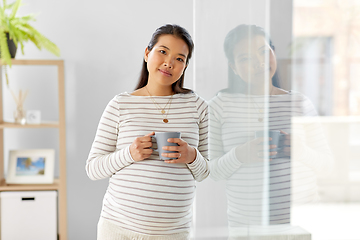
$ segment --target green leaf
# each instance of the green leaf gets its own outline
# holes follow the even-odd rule
[[[34,44],[41,47],[40,49],[43,47],[50,52],[57,56],[60,56],[60,51],[58,47],[52,42],[47,38],[31,26],[27,24],[26,24],[23,26],[27,28],[27,29],[31,30],[33,39],[30,39]]]
[[[22,0],[16,0],[16,1],[12,8],[12,12],[10,16],[11,19],[14,18],[17,12]]]

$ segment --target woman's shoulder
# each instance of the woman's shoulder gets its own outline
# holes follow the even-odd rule
[[[127,92],[121,92],[123,93],[119,93],[112,97],[113,98],[109,101],[111,102],[122,105],[125,104],[138,103],[144,100],[142,98],[138,96],[133,95]]]
[[[127,92],[122,92],[117,94],[112,98],[117,99],[127,100],[125,99],[132,100],[130,99],[134,100],[145,96],[135,95],[134,94]]]
[[[121,92],[123,93],[119,93],[115,95],[115,97],[120,98],[127,98],[135,95],[131,95],[131,93],[125,92]]]
[[[191,91],[193,92],[185,93],[180,93],[175,95],[180,99],[185,100],[183,101],[196,102],[202,102],[206,103],[206,100],[195,92],[196,91]]]
[[[121,92],[123,93],[119,93],[113,96],[110,101],[118,101],[122,98],[127,97],[125,96],[129,94],[126,92]]]
[[[208,107],[208,104],[206,100],[195,92],[193,90],[192,92],[186,93],[177,94],[177,99],[185,106],[191,108],[200,115],[207,111]]]
[[[304,94],[300,92],[294,91],[292,91],[292,95],[293,107],[301,108],[304,113],[306,113],[306,115],[318,115],[316,108],[314,104],[310,98]]]
[[[245,94],[241,93],[233,93],[221,91],[220,91],[208,102],[236,102],[248,100],[249,96]]]
[[[308,97],[304,94],[300,92],[295,90],[291,90],[290,92],[289,90],[289,96],[293,99],[291,100],[306,101],[310,101],[309,97]]]

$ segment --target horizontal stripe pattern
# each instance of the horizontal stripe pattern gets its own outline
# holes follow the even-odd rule
[[[298,92],[290,92],[289,94],[270,96],[252,96],[241,94],[220,93],[209,102],[210,114],[209,134],[211,177],[216,180],[226,180],[228,204],[228,215],[229,227],[240,227],[250,225],[261,225],[264,217],[264,210],[268,212],[269,224],[277,224],[290,223],[290,207],[292,203],[302,203],[310,201],[316,194],[316,173],[328,169],[332,164],[331,154],[320,125],[316,123],[304,126],[298,125],[292,125],[292,117],[317,116],[316,110],[308,98]],[[290,158],[276,158],[271,161],[268,166],[262,163],[248,163],[247,154],[238,159],[235,152],[235,148],[255,139],[255,132],[265,130],[280,130],[292,134],[292,138],[301,139],[301,151]],[[263,183],[269,181],[269,186]]]
[[[107,105],[100,120],[94,141],[91,148],[86,164],[87,175],[94,180],[106,178],[110,178],[108,187],[104,197],[101,217],[108,220],[124,229],[147,235],[166,235],[189,231],[192,218],[191,208],[195,193],[195,181],[201,181],[209,175],[208,154],[208,110],[207,103],[195,93],[174,95],[167,117],[169,123],[163,123],[163,116],[149,96],[135,96],[128,93],[123,93],[114,97]],[[196,160],[190,164],[169,164],[159,159],[158,153],[154,152],[149,158],[136,163],[131,156],[129,148],[131,144],[137,137],[141,137],[152,132],[162,132],[179,131],[183,140],[196,149]],[[171,96],[153,96],[160,106],[165,106]]]

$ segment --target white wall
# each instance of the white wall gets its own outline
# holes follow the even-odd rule
[[[38,30],[57,44],[61,50],[61,57],[65,62],[66,102],[68,210],[68,236],[69,240],[86,239],[96,239],[96,225],[100,214],[102,198],[107,186],[107,180],[95,181],[89,180],[85,172],[85,162],[93,140],[99,119],[106,104],[117,93],[127,91],[131,92],[137,82],[142,60],[143,52],[154,30],[163,23],[178,23],[193,33],[193,0],[174,1],[154,0],[117,1],[113,0],[104,1],[36,0],[23,0],[26,5],[21,8],[20,14],[39,13],[37,22],[33,24]],[[288,42],[291,37],[291,1],[279,0],[269,2],[264,0],[203,1],[195,0],[195,15],[196,31],[195,38],[196,62],[192,61],[186,75],[186,86],[193,88],[193,70],[196,65],[196,91],[208,99],[217,91],[226,86],[226,63],[222,48],[223,39],[229,30],[240,23],[252,23],[264,26],[266,17],[276,18],[281,14],[281,19],[289,19],[279,23],[286,33],[285,39],[283,33],[272,34],[275,44],[279,41]],[[226,223],[226,215],[225,194],[220,197],[213,190],[217,188],[220,192],[224,185],[207,180],[198,185],[196,224],[203,227],[220,226]],[[19,51],[17,59],[58,59],[46,51],[38,51],[32,44],[26,44],[24,57]],[[46,92],[54,86],[43,87],[47,77],[47,71],[38,73],[42,81],[31,87]],[[43,113],[52,112],[51,119],[57,114],[52,108],[57,104],[53,102],[46,102],[40,107]],[[26,83],[13,80],[25,74],[10,72],[11,84],[14,88]],[[35,94],[29,97],[25,107],[37,109],[37,98]],[[16,139],[17,133],[10,132],[7,136],[14,136],[7,144],[19,145]],[[11,117],[11,100],[7,100],[9,104],[6,108],[6,116]],[[266,16],[266,8],[270,6],[275,15]],[[34,142],[45,138],[46,132],[40,136],[35,136]],[[218,210],[209,215],[205,212],[218,206]],[[215,84],[213,88],[207,89],[211,84]],[[211,46],[205,45],[212,42]],[[274,26],[270,26],[271,32]]]

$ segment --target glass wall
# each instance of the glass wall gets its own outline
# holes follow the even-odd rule
[[[355,229],[360,220],[360,83],[359,69],[360,60],[360,1],[298,0],[291,1],[271,0],[194,0],[194,38],[195,42],[194,73],[194,90],[209,102],[209,138],[211,177],[198,185],[196,200],[194,235],[195,239],[291,239],[335,240],[358,239],[360,235]]]

